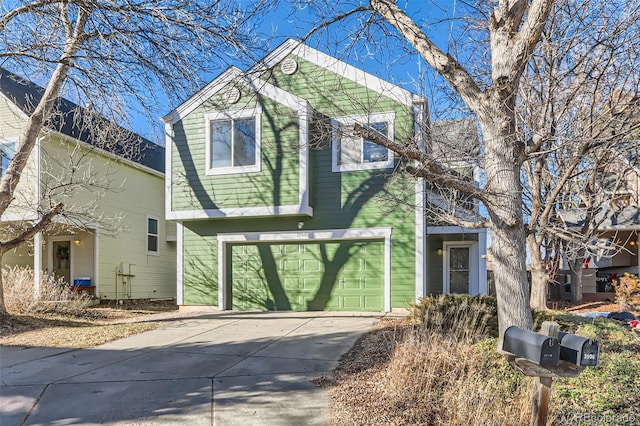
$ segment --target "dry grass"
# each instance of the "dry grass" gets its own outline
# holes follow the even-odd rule
[[[480,298],[429,297],[413,310],[415,320],[386,319],[379,321],[369,334],[365,335],[343,359],[332,377],[320,377],[316,383],[326,387],[332,399],[331,423],[338,425],[527,425],[530,419],[533,381],[514,370],[496,350],[497,341],[493,327],[492,301],[485,305]],[[640,409],[634,396],[640,388],[640,334],[613,320],[584,318],[563,312],[536,313],[537,321],[552,320],[558,322],[563,330],[594,338],[601,343],[600,366],[586,369],[578,378],[554,379],[551,399],[549,425],[601,424],[605,425],[638,424]]]
[[[33,295],[33,271],[27,268],[14,268],[8,271],[3,271],[4,290],[6,305],[9,315],[3,317],[0,323],[0,344],[16,346],[80,348],[91,347],[157,328],[169,321],[183,317],[188,314],[178,312],[175,301],[127,301],[124,305],[108,304],[93,306],[93,299],[85,293],[71,291],[68,286],[47,276],[43,277],[41,284],[41,300],[36,300]]]
[[[327,386],[332,399],[332,425],[514,425],[527,423],[530,412],[530,383],[503,366],[500,356],[490,355],[493,349],[478,343],[491,328],[491,317],[484,303],[471,298],[453,303],[448,300],[433,298],[415,309],[422,321],[398,320],[383,320],[342,360],[341,365],[332,378],[324,378],[320,382]],[[444,303],[448,309],[441,309]]]
[[[50,313],[79,314],[92,304],[92,297],[85,292],[75,291],[61,279],[56,280],[52,275],[43,274],[40,283],[40,297],[36,299],[34,292],[34,274],[33,269],[24,267],[14,267],[7,270],[2,270],[2,280],[4,287],[5,304],[8,312],[15,314]]]

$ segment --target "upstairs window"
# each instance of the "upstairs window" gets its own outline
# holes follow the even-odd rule
[[[393,168],[393,152],[382,146],[354,134],[354,125],[357,123],[372,130],[389,139],[394,140],[394,123],[395,113],[381,113],[365,116],[349,116],[333,119],[332,170],[336,172]]]
[[[4,175],[15,153],[16,142],[4,142],[0,141],[0,177]]]
[[[255,172],[260,170],[260,114],[256,109],[217,113],[211,113],[207,115],[207,175]]]
[[[147,254],[152,255],[159,255],[159,219],[152,217],[147,217]]]

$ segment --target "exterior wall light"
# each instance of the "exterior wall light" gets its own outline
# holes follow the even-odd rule
[[[297,226],[300,231],[304,226],[304,222],[303,221],[299,221]]]
[[[74,245],[79,246],[81,245],[81,241],[80,239],[76,239],[73,241]]]

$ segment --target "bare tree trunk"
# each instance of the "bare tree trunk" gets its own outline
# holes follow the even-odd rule
[[[571,285],[571,301],[575,303],[581,303],[583,299],[583,262],[582,258],[572,260],[571,271],[571,276],[572,280]]]
[[[553,4],[553,0],[534,0],[527,2],[516,0],[503,0],[498,2],[490,19],[491,57],[491,86],[485,89],[481,88],[470,73],[449,54],[442,51],[422,31],[392,0],[370,0],[371,7],[400,32],[403,36],[431,66],[437,72],[446,79],[472,111],[476,113],[482,130],[485,150],[484,163],[487,181],[482,195],[490,218],[492,242],[491,259],[494,265],[500,334],[501,338],[506,328],[513,325],[528,329],[532,329],[532,319],[529,307],[529,291],[526,273],[526,232],[523,220],[523,190],[520,177],[521,167],[525,160],[525,144],[518,139],[515,118],[515,100],[521,76],[533,50],[539,40]],[[499,350],[503,346],[500,339]]]
[[[545,261],[542,259],[539,246],[533,234],[527,235],[527,245],[531,258],[531,291],[530,306],[532,309],[543,310],[547,310],[547,290],[549,282],[549,275],[547,271]]]
[[[485,189],[487,196],[487,208],[491,222],[492,242],[491,257],[494,267],[500,336],[503,336],[505,329],[513,325],[530,330],[533,324],[529,304],[529,291],[526,273],[526,234],[522,216],[523,206],[522,188],[520,178],[520,167],[524,153],[524,147],[515,137],[515,122],[511,99],[504,99],[499,107],[495,109],[495,104],[485,104],[478,116],[485,140],[487,183]],[[502,339],[498,347],[502,348]],[[494,91],[493,96],[500,95]]]
[[[0,320],[2,320],[7,314],[6,306],[5,303],[4,299],[3,282],[2,271],[1,267],[2,263],[2,258],[4,253],[0,250]]]

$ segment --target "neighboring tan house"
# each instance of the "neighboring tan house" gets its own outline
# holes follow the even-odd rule
[[[426,118],[426,100],[401,88],[296,41],[289,39],[246,73],[232,66],[165,117],[167,140],[166,218],[177,221],[178,305],[212,305],[220,309],[319,310],[388,311],[396,307],[406,307],[420,297],[445,292],[478,294],[486,292],[486,231],[427,224],[425,213],[427,194],[425,182],[396,171],[407,163],[385,148],[353,134],[354,123],[368,126],[397,141],[424,144],[420,132]]]
[[[582,295],[584,301],[614,300],[614,283],[626,272],[638,275],[640,271],[640,141],[634,140],[620,143],[614,153],[614,159],[601,175],[600,180],[601,195],[606,202],[595,217],[593,223],[597,224],[597,247],[583,261],[583,290]],[[586,215],[584,209],[560,211],[560,215],[566,227],[579,229],[584,225]],[[571,299],[571,289],[570,274],[565,269],[563,276],[564,283],[560,296],[564,299]]]
[[[40,206],[63,202],[71,213],[55,217],[53,225],[27,243],[4,254],[1,267],[24,266],[34,268],[37,283],[42,271],[52,274],[68,283],[83,284],[100,299],[175,298],[175,225],[164,220],[164,148],[101,118],[61,97],[56,103],[54,115],[46,124],[23,172],[12,203],[0,220],[0,228],[6,236],[13,228],[37,219]],[[0,173],[4,172],[14,152],[29,115],[44,93],[41,87],[0,68],[0,150],[3,158]],[[73,179],[87,184],[87,188],[72,190],[64,187]]]

